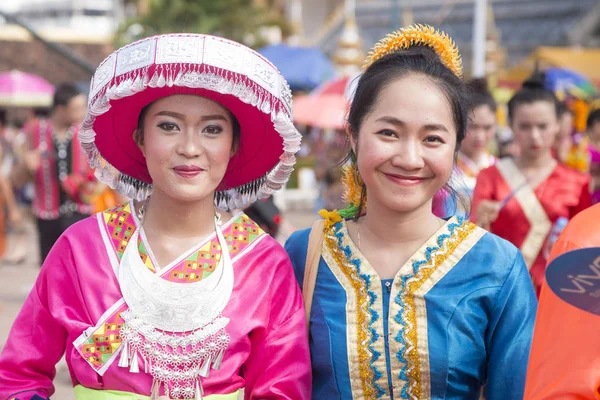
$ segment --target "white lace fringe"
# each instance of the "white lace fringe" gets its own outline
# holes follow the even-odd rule
[[[287,101],[282,101],[257,84],[249,80],[242,80],[234,74],[205,65],[189,64],[178,64],[176,76],[172,64],[158,65],[150,78],[147,68],[133,71],[114,78],[111,84],[102,89],[91,99],[88,114],[79,133],[79,140],[88,157],[90,166],[96,169],[96,177],[101,181],[125,196],[141,201],[147,198],[152,192],[152,186],[121,173],[101,156],[95,144],[95,133],[93,126],[96,117],[106,113],[110,108],[110,100],[117,100],[131,96],[149,87],[154,88],[177,86],[205,89],[237,97],[245,103],[253,105],[264,113],[269,114],[274,127],[283,139],[283,153],[278,164],[262,178],[244,185],[217,193],[215,200],[216,207],[226,211],[244,208],[258,199],[266,198],[283,187],[288,180],[295,164],[295,153],[300,149],[301,137],[290,118],[291,110],[286,108],[286,103],[291,105],[291,93],[288,88],[284,92]]]

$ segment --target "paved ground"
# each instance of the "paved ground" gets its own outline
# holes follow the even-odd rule
[[[16,266],[4,264],[0,266],[0,350],[7,339],[11,326],[32,286],[37,276],[39,263],[36,251],[37,238],[32,224],[28,224],[28,229],[30,239],[28,257],[24,264]],[[279,240],[283,241],[285,237],[295,230],[309,227],[317,217],[315,213],[310,212],[290,211],[284,215],[282,230]],[[57,366],[57,375],[55,380],[56,392],[52,399],[63,400],[73,400],[72,386],[66,364],[63,359]]]

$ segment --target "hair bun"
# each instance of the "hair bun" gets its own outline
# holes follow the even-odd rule
[[[524,81],[522,85],[523,89],[535,90],[546,89],[545,84],[546,78],[546,73],[539,71],[535,71],[529,78]]]
[[[486,94],[489,93],[488,84],[486,79],[484,78],[476,78],[474,79],[473,79],[467,83],[468,88],[473,92],[482,94]]]

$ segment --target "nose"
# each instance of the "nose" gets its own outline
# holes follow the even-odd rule
[[[197,135],[192,131],[188,131],[183,134],[178,136],[180,139],[176,150],[178,154],[183,156],[187,158],[194,158],[200,156],[202,153],[203,149],[200,137],[202,135]]]
[[[474,134],[474,136],[478,143],[479,142],[484,142],[486,139],[486,133],[484,129],[477,129]]]
[[[407,139],[399,141],[397,149],[395,154],[390,163],[395,167],[396,167],[406,171],[412,171],[424,168],[425,164],[422,154],[422,146],[419,140],[416,140],[408,137]]]
[[[531,139],[534,144],[540,144],[542,141],[542,134],[541,130],[535,127],[531,130]]]

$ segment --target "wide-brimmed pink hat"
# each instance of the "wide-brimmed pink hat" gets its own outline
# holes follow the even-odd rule
[[[203,96],[219,103],[231,111],[239,122],[241,129],[239,149],[230,161],[225,175],[217,190],[215,202],[218,208],[226,210],[246,207],[257,199],[267,197],[284,186],[292,172],[296,153],[299,149],[301,136],[292,123],[292,98],[289,86],[277,69],[258,53],[236,42],[208,35],[188,34],[169,34],[147,38],[117,50],[104,60],[92,78],[88,113],[78,136],[98,179],[128,197],[143,201],[152,192],[152,183],[144,157],[133,138],[141,110],[155,100],[175,94],[189,94]]]

